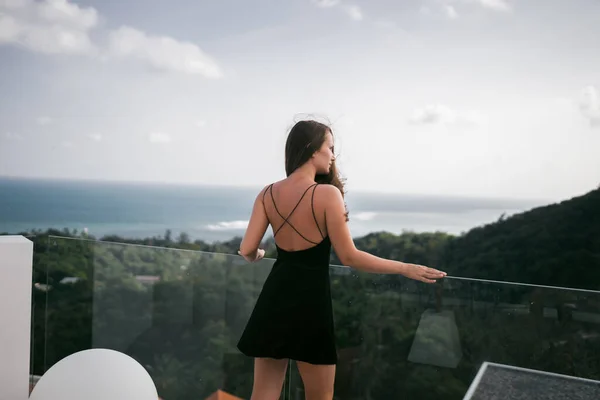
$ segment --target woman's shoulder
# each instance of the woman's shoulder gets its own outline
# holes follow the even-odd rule
[[[269,191],[272,191],[273,186],[277,185],[284,181],[285,180],[280,180],[278,181],[269,183],[263,186],[259,192],[257,197],[263,198],[261,197],[265,196]]]
[[[316,195],[321,197],[324,201],[336,201],[342,198],[340,190],[333,184],[320,183],[315,187]]]

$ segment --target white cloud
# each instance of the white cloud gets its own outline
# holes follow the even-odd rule
[[[17,133],[11,132],[6,132],[4,136],[6,139],[11,140],[15,140],[15,141],[23,139],[21,135]]]
[[[382,19],[384,20],[379,20],[374,22],[374,25],[378,27],[378,28],[387,29],[393,29],[397,28],[397,24],[393,21]]]
[[[421,6],[419,10],[420,14],[429,16],[442,15],[449,19],[456,19],[460,16],[459,9],[467,6],[478,7],[497,12],[508,12],[512,11],[512,6],[508,0],[431,0],[426,4]]]
[[[428,16],[432,14],[432,11],[430,7],[426,5],[422,5],[419,9],[419,13],[422,15]]]
[[[347,15],[351,19],[355,21],[361,21],[364,19],[364,15],[361,9],[358,5],[345,4],[340,0],[311,0],[317,7],[324,8],[335,8],[333,7],[341,8]]]
[[[459,15],[453,5],[444,5],[444,9],[446,16],[450,19],[457,19]]]
[[[94,141],[98,142],[102,140],[102,135],[98,134],[91,134],[87,135],[89,139]]]
[[[579,108],[582,113],[590,122],[591,126],[596,127],[600,127],[600,94],[598,89],[594,86],[588,86],[583,89],[580,98],[579,104]]]
[[[0,8],[9,9],[23,8],[26,4],[30,2],[31,1],[25,0],[0,0]]]
[[[487,118],[482,114],[476,111],[467,111],[461,112],[454,110],[447,106],[439,104],[432,104],[421,108],[415,109],[412,116],[410,117],[409,122],[416,125],[448,125],[475,126],[487,124]]]
[[[247,228],[249,221],[245,220],[239,220],[235,221],[231,221],[221,222],[214,224],[207,225],[207,229],[214,231],[231,230],[243,230]]]
[[[93,7],[82,8],[73,3],[70,3],[66,0],[47,0],[38,3],[37,12],[42,19],[51,23],[60,24],[76,28],[85,30],[93,28],[98,24],[98,13]]]
[[[198,128],[204,128],[206,126],[207,122],[204,120],[197,120],[194,125]]]
[[[358,220],[361,221],[370,221],[374,219],[378,214],[375,212],[359,212],[354,215],[353,218]]]
[[[328,8],[336,6],[340,4],[341,4],[341,0],[312,0],[312,3],[316,5],[318,7],[324,8]]]
[[[511,6],[507,0],[470,0],[468,1],[477,3],[483,7],[486,8],[496,11],[504,12],[513,10]]]
[[[178,41],[168,36],[152,36],[134,28],[124,26],[109,33],[109,55],[115,57],[129,57],[144,61],[156,68],[162,70],[202,75],[208,78],[218,78],[222,76],[222,71],[214,60],[193,43]]]
[[[32,51],[48,54],[91,54],[95,52],[95,48],[89,36],[89,31],[98,25],[98,15],[95,9],[91,7],[84,8],[64,0],[45,0],[41,1],[25,0],[0,0],[0,44],[8,44],[26,48]]]
[[[70,141],[66,140],[68,141],[65,141],[61,142],[61,146],[66,148],[70,148],[74,147],[74,144]]]
[[[348,15],[352,20],[356,21],[360,21],[364,19],[364,16],[360,7],[356,5],[349,5],[344,7],[345,10]]]
[[[82,7],[67,0],[0,0],[0,45],[5,44],[26,48],[32,51],[47,54],[81,54],[95,56],[102,54],[104,59],[119,58],[131,58],[143,61],[158,69],[203,76],[209,78],[218,78],[224,75],[214,59],[205,53],[196,44],[176,40],[167,36],[153,36],[131,27],[122,27],[116,30],[101,33],[108,34],[108,49],[100,48],[91,39],[90,32],[98,26],[100,17],[96,9],[89,7]]]
[[[165,133],[159,132],[154,132],[149,135],[148,136],[148,140],[152,143],[169,143],[172,141],[171,136]]]
[[[453,0],[445,0],[445,3],[438,4],[440,3],[432,4],[433,8],[427,5],[422,5],[419,9],[419,13],[424,16],[430,17],[435,16],[442,16],[449,19],[453,20],[458,18],[459,14],[455,6],[449,3],[453,3]]]
[[[37,122],[39,125],[44,126],[52,124],[53,120],[53,119],[47,116],[41,116],[37,118]]]

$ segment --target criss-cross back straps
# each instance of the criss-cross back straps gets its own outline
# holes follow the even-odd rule
[[[274,232],[274,238],[280,230],[287,224],[299,235],[306,241],[316,245],[318,243],[311,240],[307,238],[298,231],[289,221],[291,217],[301,203],[306,194],[312,188],[314,187],[311,201],[311,205],[314,218],[320,233],[322,237],[323,236],[319,226],[317,222],[316,216],[314,210],[314,191],[316,190],[317,182],[307,188],[295,206],[292,210],[285,218],[278,209],[274,198],[272,189],[273,185],[272,183],[265,191],[263,195],[263,205],[264,203],[264,198],[268,190],[270,193],[271,197],[275,210],[284,221],[279,228]]]

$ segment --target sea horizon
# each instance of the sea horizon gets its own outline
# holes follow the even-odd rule
[[[164,235],[169,229],[175,239],[180,233],[186,233],[193,240],[201,240],[208,243],[226,241],[243,235],[248,222],[254,199],[261,186],[239,186],[134,181],[113,181],[105,180],[0,176],[0,231],[11,234],[33,230],[62,229],[85,231],[97,238],[109,235],[117,235],[131,240]],[[396,234],[407,232],[442,232],[457,235],[484,224],[549,203],[549,201],[458,196],[440,196],[351,190],[346,198],[350,214],[350,227],[353,238],[384,231]],[[273,234],[270,228],[264,238]]]

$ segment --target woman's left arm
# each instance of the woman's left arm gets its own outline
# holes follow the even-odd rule
[[[263,195],[266,189],[265,187],[256,197],[248,226],[242,241],[238,253],[242,256],[249,262],[256,262],[263,258],[265,253],[263,249],[259,249],[259,246],[264,236],[269,224],[265,209],[263,202]]]

